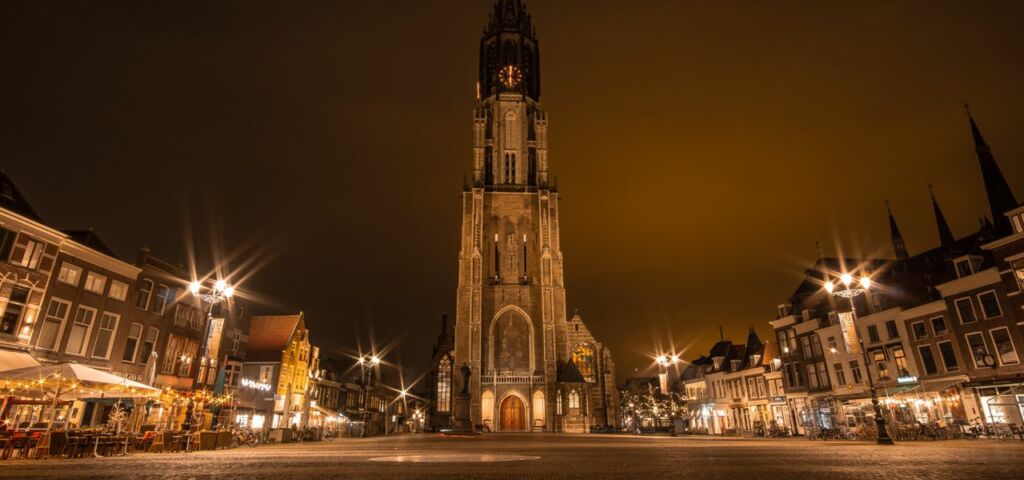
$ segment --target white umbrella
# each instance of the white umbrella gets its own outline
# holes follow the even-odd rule
[[[31,354],[21,351],[9,350],[0,348],[0,372],[2,372],[26,367],[39,366],[40,364]]]
[[[92,395],[101,395],[107,393],[120,393],[138,397],[157,395],[162,390],[84,365],[71,363],[60,363],[51,365],[22,368],[0,372],[0,382],[6,382],[6,388],[24,390],[37,394],[53,396],[53,409],[48,429],[51,428],[56,418],[57,406],[61,397],[69,394],[77,398]]]

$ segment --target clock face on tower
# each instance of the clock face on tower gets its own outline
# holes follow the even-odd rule
[[[515,65],[508,65],[500,69],[499,74],[499,79],[506,88],[515,88],[520,82],[522,78],[520,70]]]

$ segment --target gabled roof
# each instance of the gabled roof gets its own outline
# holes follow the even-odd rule
[[[731,341],[727,340],[722,340],[713,345],[708,356],[712,357],[728,357],[732,350],[733,345]]]
[[[569,383],[584,383],[586,382],[574,360],[563,363],[559,363],[558,382]]]
[[[287,349],[289,343],[298,328],[302,324],[303,314],[286,315],[268,315],[252,316],[248,341],[246,361],[257,362],[274,362],[281,361],[283,351]]]
[[[5,172],[0,171],[0,207],[14,212],[37,222],[43,223],[42,219],[34,209],[25,197]]]
[[[89,229],[90,230],[65,230],[64,233],[68,235],[71,239],[78,243],[111,257],[118,258],[113,252],[100,238],[93,230]]]

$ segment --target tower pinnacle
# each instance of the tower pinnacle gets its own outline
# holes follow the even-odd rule
[[[887,199],[885,202],[888,213],[888,217],[891,236],[894,252],[897,259],[903,259],[910,258],[903,237],[895,220],[889,201]]]
[[[934,194],[933,186],[930,183],[928,186],[931,197],[937,227],[941,246],[947,249],[952,248],[955,243],[955,238],[947,222]]]
[[[1009,220],[1004,214],[1008,211],[1016,208],[1019,204],[992,154],[989,146],[986,142],[966,102],[965,109],[968,116],[970,127],[990,209],[995,228],[995,234],[1000,235],[1009,234],[1011,230]]]

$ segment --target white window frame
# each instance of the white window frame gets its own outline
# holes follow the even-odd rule
[[[144,305],[140,305],[137,298],[135,308],[148,311],[152,298],[153,292],[155,289],[155,283],[150,279],[144,278],[140,281],[138,293],[140,296],[144,294],[146,299]]]
[[[143,348],[149,341],[149,333],[154,333],[152,343],[148,355],[143,349],[143,353],[147,362],[149,358],[155,351],[157,347],[159,338],[159,328],[150,326],[145,331],[145,335],[142,340],[140,344]]]
[[[72,333],[77,320],[77,313],[82,310],[92,311],[92,319],[83,336],[82,343],[82,350],[77,353],[71,352],[68,350],[70,346],[70,334],[68,339],[68,343],[65,347],[65,354],[74,356],[85,357],[87,356],[92,330],[96,326],[98,310],[95,308],[82,305],[79,305],[75,312],[75,315],[72,319]]]
[[[930,330],[931,328],[932,335],[937,337],[947,335],[949,331],[949,327],[946,323],[944,315],[940,315],[933,317],[929,318],[928,322]],[[935,330],[935,319],[942,319],[944,329],[941,333]]]
[[[83,268],[66,261],[62,261],[59,269],[57,278],[60,282],[77,287],[82,278]],[[65,271],[74,272],[74,280],[70,281],[65,274]]]
[[[1008,327],[1000,327],[991,329],[988,331],[990,339],[991,339],[993,348],[995,352],[990,354],[999,362],[998,364],[1002,366],[1018,365],[1021,363],[1019,354],[1013,341],[1012,335]],[[1013,351],[1014,355],[1017,359],[1015,362],[1008,363],[1004,363],[1001,355],[998,349],[998,345],[994,338],[994,332],[1000,330],[1006,331],[1006,333]]]
[[[136,342],[130,360],[125,360],[122,354],[122,362],[131,363],[135,363],[138,358],[138,353],[143,341],[143,337],[145,333],[145,326],[141,323],[135,322],[130,325],[128,333],[126,337],[126,348],[129,339],[135,338]],[[138,335],[133,337],[132,330],[137,326],[138,328]]]
[[[119,301],[123,302],[127,299],[129,287],[127,283],[114,279],[110,279],[110,287],[108,291],[108,297]],[[121,295],[115,295],[115,291],[121,292]]]
[[[1018,291],[1024,291],[1024,259],[1017,259],[1010,263],[1012,274],[1015,276],[1018,287]]]
[[[108,279],[106,276],[94,271],[89,271],[86,275],[83,287],[84,290],[100,295],[103,295],[106,288],[106,284]]]
[[[1003,316],[1003,310],[1001,305],[999,301],[999,297],[994,290],[990,290],[981,292],[976,295],[979,302],[979,308],[980,312],[985,320],[999,318]],[[992,316],[988,316],[986,310],[985,312],[984,304],[981,299],[981,295],[986,295],[991,294],[995,300],[996,306],[999,311],[998,315]]]
[[[954,269],[959,279],[975,274],[974,269],[972,263],[969,258],[962,258],[954,261]],[[962,272],[960,268],[962,264],[967,264],[967,273]]]
[[[978,321],[978,312],[974,310],[973,301],[972,297],[965,297],[959,298],[953,301],[954,305],[954,309],[962,325],[973,323]],[[971,310],[975,318],[970,322],[964,322],[959,306],[960,301],[967,301],[971,305]]]
[[[921,340],[929,337],[928,328],[925,320],[918,320],[920,321],[915,321],[911,323],[910,333],[914,336],[914,340]],[[920,324],[924,327],[923,331],[924,331],[923,335],[919,337],[915,329],[915,325]]]
[[[91,352],[93,358],[109,360],[110,358],[114,342],[116,338],[121,315],[107,311],[102,313],[96,323],[96,333],[97,337]],[[96,356],[96,346],[99,345],[99,331],[104,330],[102,323],[108,316],[113,318],[113,325],[110,331],[110,336],[107,343],[105,356]]]
[[[169,298],[171,290],[167,285],[163,284],[158,284],[153,292],[162,302],[159,309],[153,311],[162,316],[165,312],[167,307],[170,302]],[[163,294],[161,295],[160,291],[163,291]]]
[[[982,339],[982,343],[985,349],[986,355],[992,355],[992,353],[989,349],[989,347],[985,341],[985,334],[981,331],[977,331],[964,334],[965,346],[966,346],[971,359],[976,369],[987,368],[986,365],[977,364],[978,360],[969,339],[972,336],[976,335]]]
[[[33,270],[37,269],[46,248],[46,243],[32,238],[26,235],[27,240],[22,258],[14,263],[23,267]]]
[[[927,344],[917,345],[918,357],[921,361],[921,367],[924,376],[933,375],[940,373],[944,370],[944,368],[940,369],[940,361],[939,356],[942,354],[936,355],[936,349],[933,349],[931,344]],[[920,353],[926,348],[932,351],[932,360],[935,365],[935,372],[933,373],[928,372],[924,360],[924,356]]]
[[[39,331],[36,341],[36,348],[47,351],[59,351],[61,342],[66,327],[66,323],[72,312],[72,302],[56,297],[51,297],[46,309],[42,313],[42,320],[36,323],[42,326],[37,327]],[[42,337],[42,332],[43,326],[49,317],[48,315],[49,305],[54,302],[64,304],[66,307],[65,316],[61,320],[53,347],[54,348],[48,348],[40,344]]]
[[[959,360],[955,356],[956,347],[952,345],[952,340],[945,340],[943,341],[936,342],[936,349],[938,353],[938,358],[940,358],[942,363],[941,364],[943,372],[951,372],[960,371],[962,367],[959,364]],[[950,344],[950,351],[955,361],[957,368],[953,370],[949,369],[947,365],[946,357],[941,346],[943,344]],[[973,354],[971,354],[971,358],[973,358]]]

